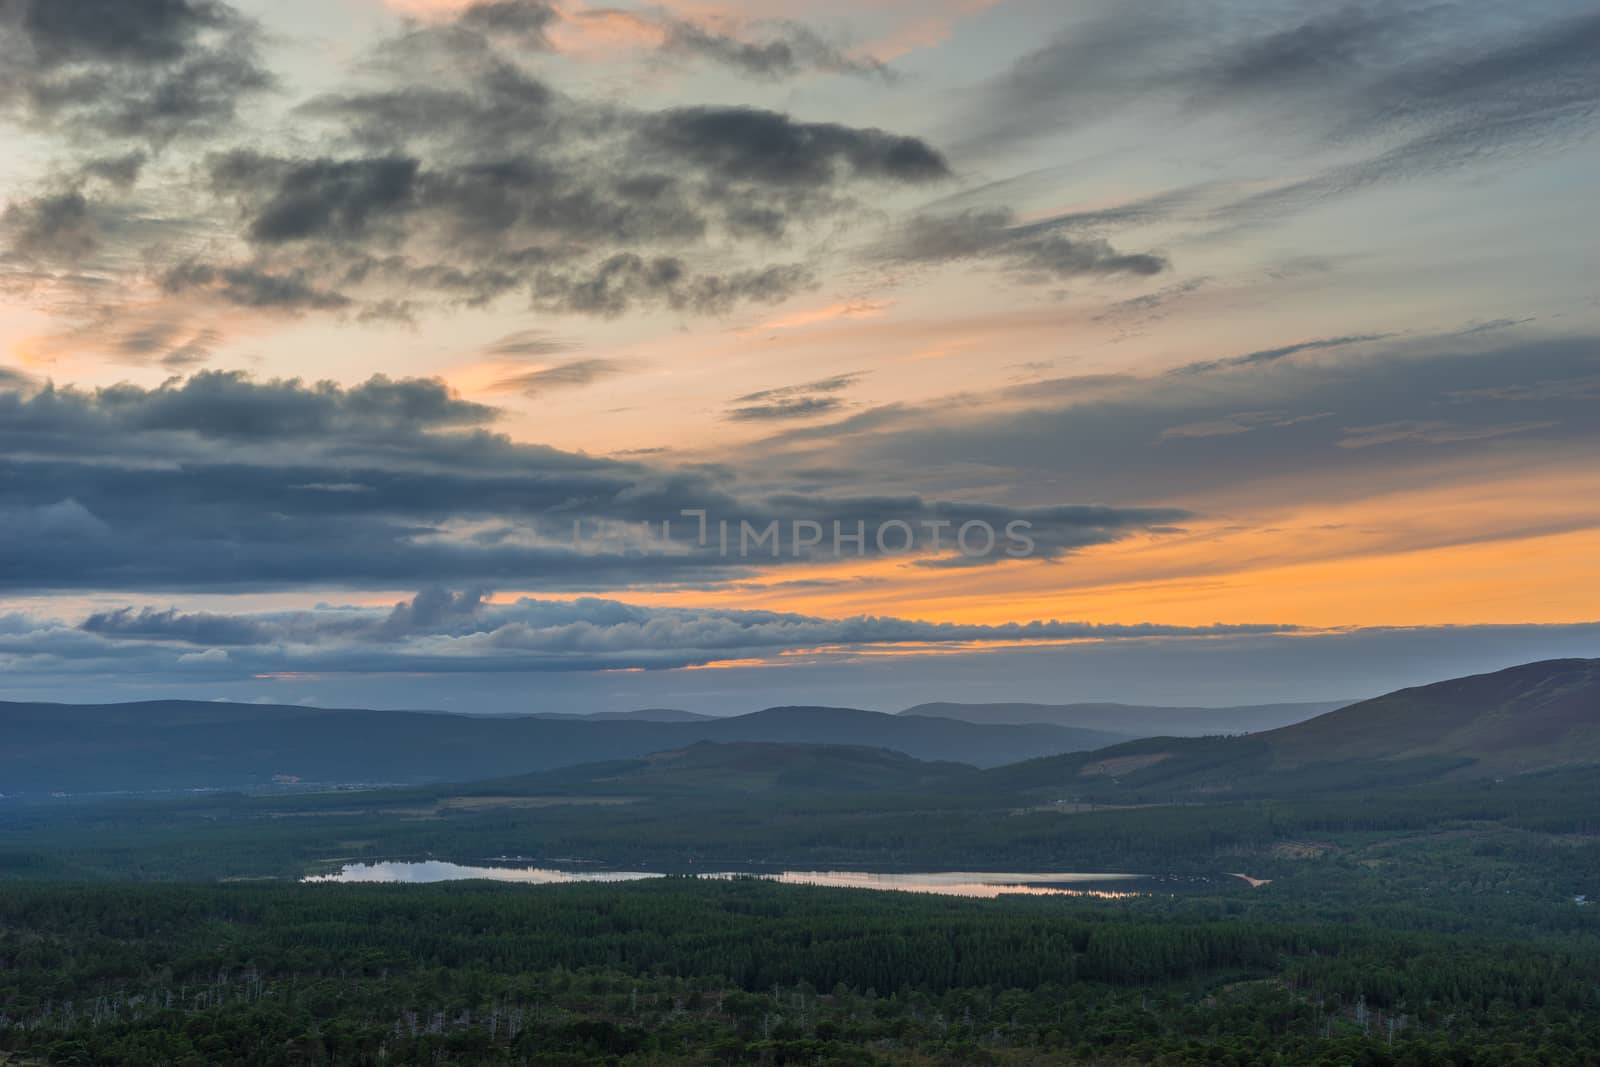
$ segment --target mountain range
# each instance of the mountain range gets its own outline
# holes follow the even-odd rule
[[[1600,762],[1600,660],[1555,660],[1403,690],[1260,732],[1227,736],[1203,724],[1223,721],[1236,725],[1299,717],[1317,705],[1269,705],[1229,709],[1143,708],[1120,705],[925,705],[896,714],[832,707],[780,707],[722,719],[662,708],[605,716],[478,717],[438,713],[175,701],[106,705],[0,703],[0,794],[263,787],[275,783],[340,784],[467,782],[527,776],[583,764],[578,780],[658,781],[719,775],[776,786],[814,781],[855,789],[879,779],[906,788],[951,776],[957,764],[984,769],[977,787],[1050,799],[1151,803],[1176,799],[1276,795],[1501,775]],[[1163,723],[1204,736],[1143,736]],[[1082,727],[1082,722],[1114,722],[1123,733]]]
[[[782,707],[734,717],[661,721],[647,717],[478,717],[438,713],[180,701],[103,705],[0,703],[0,793],[91,792],[260,787],[278,783],[410,783],[475,780],[545,770],[586,762],[633,758],[707,741],[849,745],[891,749],[919,759],[994,766],[1044,755],[1095,749],[1127,739],[1131,735],[1043,724],[985,725],[944,718],[900,716],[848,708]]]

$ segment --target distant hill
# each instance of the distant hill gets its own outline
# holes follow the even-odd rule
[[[486,779],[602,760],[627,759],[707,741],[763,741],[890,748],[918,759],[957,761],[989,767],[1042,755],[1091,749],[1126,739],[1125,735],[1044,725],[986,725],[841,708],[775,708],[742,716],[666,722],[635,718],[476,717],[438,713],[175,701],[105,705],[0,703],[0,794],[206,788],[248,788],[295,780],[313,783],[413,783]]]
[[[589,714],[567,713],[535,713],[534,718],[581,720],[594,722],[611,721],[684,722],[705,721],[716,717],[686,710],[666,708],[648,708],[619,712],[601,712]]]
[[[1279,765],[1287,766],[1346,759],[1405,759],[1440,756],[1471,758],[1485,771],[1519,771],[1600,762],[1600,660],[1569,659],[1540,662],[1403,690],[1357,704],[1292,727],[1264,734]]]
[[[1076,703],[1060,705],[1029,703],[924,703],[904,710],[903,715],[951,718],[974,723],[997,724],[1045,723],[1075,728],[1111,730],[1125,734],[1148,736],[1201,736],[1258,732],[1298,723],[1352,703],[1347,700],[1220,707],[1180,706],[1143,706],[1114,703]]]
[[[1148,738],[1090,753],[1048,757],[985,773],[993,788],[1046,793],[1058,799],[1075,796],[1153,801],[1184,796],[1259,795],[1372,788],[1445,778],[1485,777],[1577,765],[1600,764],[1600,660],[1554,660],[1411,688],[1339,709],[1301,723],[1248,736],[1225,738]]]

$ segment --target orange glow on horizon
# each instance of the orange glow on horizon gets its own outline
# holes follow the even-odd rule
[[[1591,622],[1598,616],[1591,591],[1600,587],[1600,505],[1580,503],[1600,500],[1600,474],[1571,469],[1532,479],[1398,492],[1340,503],[1306,505],[1287,513],[1264,513],[1247,522],[1196,523],[1185,534],[1137,536],[1056,560],[1011,560],[971,568],[928,568],[909,558],[851,559],[767,568],[753,578],[724,587],[594,593],[644,606],[768,610],[831,618],[874,615],[963,624],[998,624],[1038,619],[1131,625],[1145,623],[1186,626],[1222,624],[1293,625],[1318,630],[1364,627]]]

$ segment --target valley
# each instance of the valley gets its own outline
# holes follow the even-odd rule
[[[1151,738],[995,766],[918,758],[893,748],[780,740],[693,740],[681,747],[475,780],[381,787],[82,797],[11,795],[0,811],[0,1047],[48,1062],[164,1063],[163,1047],[276,1064],[287,1041],[299,1062],[401,1058],[470,1063],[703,1063],[707,1048],[729,1062],[1036,1065],[1041,1064],[1583,1064],[1599,1014],[1600,764],[1581,758],[1600,705],[1594,661],[1553,661],[1397,693],[1255,735]],[[1520,723],[1526,743],[1504,744],[1504,722]]]

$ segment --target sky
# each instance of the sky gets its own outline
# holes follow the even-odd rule
[[[1347,699],[1542,658],[1600,655],[1600,300],[1593,184],[1600,153],[1600,11],[1585,1],[1316,3],[1239,0],[682,0],[640,5],[524,0],[0,0],[0,699],[81,701],[189,698],[507,713],[673,706],[722,715],[785,703],[897,709],[928,700],[1226,704]]]

